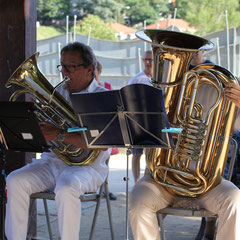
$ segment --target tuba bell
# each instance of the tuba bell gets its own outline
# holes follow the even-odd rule
[[[232,135],[233,125],[236,115],[236,108],[235,104],[225,99],[223,92],[226,83],[231,82],[238,84],[237,79],[227,70],[219,66],[212,64],[204,64],[196,67],[189,71],[188,68],[191,59],[194,53],[199,50],[210,50],[214,48],[214,44],[208,40],[188,34],[170,31],[152,29],[147,30],[141,30],[136,33],[137,37],[151,44],[153,53],[153,73],[152,84],[156,87],[161,88],[163,92],[166,111],[171,126],[183,129],[181,133],[172,135],[175,145],[172,149],[152,148],[146,150],[146,158],[147,166],[151,174],[155,181],[163,186],[169,191],[177,195],[191,197],[196,197],[205,193],[220,182],[224,171],[229,148],[229,143]]]
[[[25,93],[29,93],[36,108],[36,114],[39,121],[49,121],[60,129],[68,130],[67,129],[78,125],[74,112],[70,104],[55,90],[60,84],[64,84],[68,79],[66,79],[54,88],[48,81],[38,68],[37,63],[37,58],[40,53],[35,53],[21,64],[11,76],[8,80],[5,86],[8,88],[14,85],[18,86],[18,89],[10,96],[10,101],[16,101],[19,96]],[[52,146],[51,150],[62,160],[67,164],[76,166],[87,165],[91,164],[99,155],[101,151],[95,150],[84,150],[68,143],[57,141],[50,141],[48,145]]]

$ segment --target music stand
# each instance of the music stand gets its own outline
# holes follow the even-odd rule
[[[174,146],[171,133],[167,132],[162,132],[161,130],[170,127],[165,110],[162,93],[162,90],[143,84],[134,84],[123,87],[119,90],[113,90],[111,91],[75,94],[70,95],[72,105],[80,127],[82,128],[86,127],[88,129],[82,132],[85,142],[88,147],[116,147],[121,148],[136,147],[143,147],[152,148],[157,147],[166,148],[170,148]]]
[[[0,239],[5,240],[5,205],[7,201],[6,194],[6,186],[5,171],[6,161],[5,159],[6,151],[10,150],[24,152],[40,152],[49,151],[49,147],[48,147],[44,137],[40,129],[36,115],[33,103],[29,102],[0,102],[0,163],[1,176],[0,177],[1,184],[0,185],[0,228],[1,234]]]
[[[134,84],[123,87],[119,90],[115,90],[109,91],[77,94],[75,93],[70,96],[72,103],[80,128],[86,128],[86,131],[81,132],[87,146],[90,147],[110,147],[127,148],[127,176],[124,180],[126,181],[126,237],[128,240],[128,158],[131,148],[154,148],[158,147],[165,148],[172,148],[174,144],[171,133],[167,132],[162,132],[162,129],[170,128],[170,127],[165,110],[162,92],[161,90],[144,84]]]

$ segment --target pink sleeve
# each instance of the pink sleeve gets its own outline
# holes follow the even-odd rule
[[[104,87],[109,90],[113,89],[111,88],[111,84],[106,82],[104,82]]]

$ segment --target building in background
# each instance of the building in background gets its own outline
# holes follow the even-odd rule
[[[167,29],[171,30],[172,27],[176,28],[181,32],[187,32],[193,34],[197,31],[196,30],[195,28],[190,26],[190,24],[186,21],[182,19],[177,19],[169,18],[167,19],[166,19],[157,23],[156,23],[146,26],[147,29]]]
[[[116,36],[120,41],[123,40],[129,40],[134,39],[136,38],[135,33],[137,30],[133,28],[127,26],[119,23],[111,23],[112,28],[117,31],[117,36]]]

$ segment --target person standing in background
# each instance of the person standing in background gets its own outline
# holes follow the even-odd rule
[[[152,86],[151,81],[150,83],[152,76],[152,65],[153,59],[152,52],[153,51],[149,50],[144,53],[143,61],[144,65],[144,70],[140,72],[133,77],[129,80],[128,85],[133,84],[144,84]],[[143,153],[143,148],[133,148],[132,153],[133,154],[132,161],[132,171],[135,183],[139,180],[140,176],[140,160],[141,156]]]
[[[109,90],[112,90],[111,84],[107,82],[104,82],[104,83],[100,81],[100,76],[102,72],[102,66],[100,62],[98,60],[97,63],[97,68],[96,77],[95,77],[99,85],[104,87],[105,88]]]
[[[208,63],[213,64],[210,60],[203,57],[204,51],[205,50],[200,50],[196,52],[195,52],[193,56],[189,66],[189,70],[190,70],[196,66],[203,64],[207,64]]]
[[[129,80],[128,85],[133,84],[144,84],[152,86],[151,82],[150,81],[152,77],[152,67],[153,59],[152,52],[153,51],[149,50],[145,52],[144,55],[143,60],[142,58],[144,65],[144,70],[140,72],[133,77]]]
[[[100,76],[102,72],[102,66],[100,62],[98,60],[97,63],[96,70],[96,74],[95,78],[99,85],[109,90],[113,89],[112,88],[110,83],[104,82],[104,83],[100,81]],[[111,192],[109,192],[109,199],[112,200],[117,200],[117,196]],[[119,152],[118,148],[112,148],[111,155],[114,155],[119,153]]]

